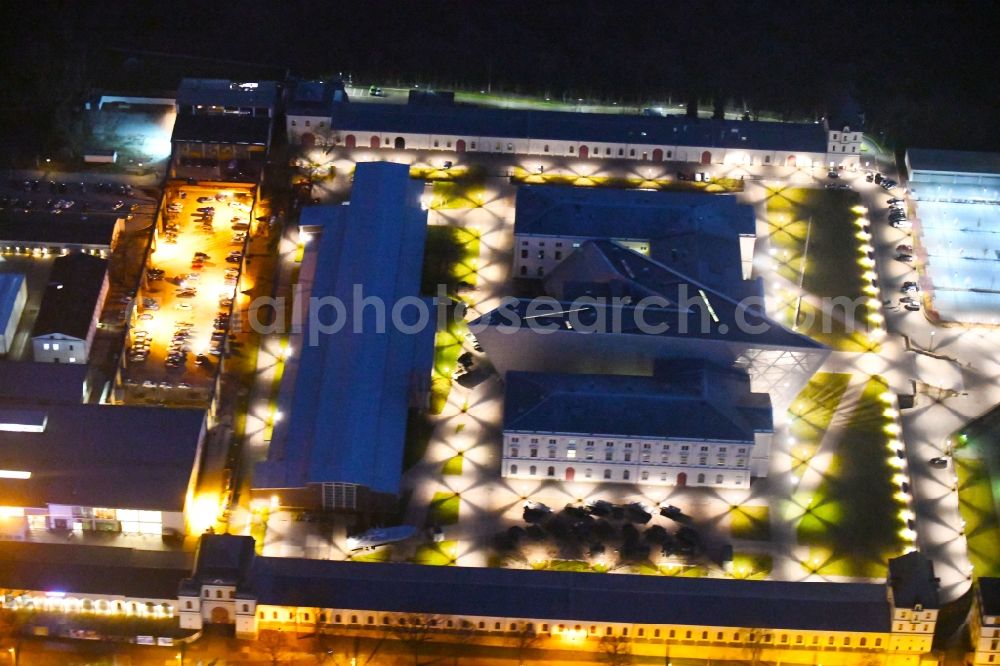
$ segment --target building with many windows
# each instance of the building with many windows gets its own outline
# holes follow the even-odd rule
[[[716,288],[732,289],[750,278],[756,240],[756,222],[753,207],[739,204],[734,196],[599,188],[524,185],[518,188],[515,215],[513,276],[525,278],[543,278],[586,240],[609,240],[640,253]]]
[[[970,617],[970,629],[972,648],[972,663],[976,666],[982,666],[1000,663],[1000,578],[992,577],[980,577],[975,588],[972,611]]]
[[[503,426],[502,475],[510,478],[555,479],[595,483],[612,482],[678,486],[749,487],[751,476],[766,476],[773,423],[769,396],[751,392],[746,371],[715,367],[700,361],[676,361],[659,364],[653,377],[507,372]]]
[[[838,140],[832,140],[834,126],[820,123],[784,123],[742,120],[721,120],[675,116],[608,114],[486,108],[463,104],[397,104],[344,102],[334,104],[330,118],[331,135],[327,145],[355,148],[444,151],[457,153],[474,152],[578,158],[582,160],[608,158],[640,160],[654,162],[692,162],[704,164],[793,166],[803,168],[834,166],[856,169],[859,155],[853,151],[858,128],[848,134],[848,151],[841,151],[841,129],[837,127]],[[301,143],[292,130],[288,136],[293,143]]]
[[[108,260],[79,252],[59,256],[54,260],[40,308],[31,333],[34,360],[39,362],[62,363],[87,363],[109,286],[108,275]]]
[[[235,626],[239,638],[253,638],[263,629],[293,632],[324,630],[343,635],[393,640],[418,630],[428,641],[502,646],[527,635],[538,650],[601,651],[601,639],[609,636],[629,645],[631,653],[644,659],[743,661],[851,666],[874,656],[887,666],[919,666],[931,650],[931,636],[909,633],[892,619],[905,613],[921,612],[879,583],[785,582],[427,566],[398,563],[364,563],[255,556],[252,538],[229,535],[203,535],[193,571],[167,596],[165,585],[180,578],[176,567],[139,577],[142,563],[128,558],[118,564],[118,577],[111,566],[98,567],[89,557],[70,566],[59,566],[52,550],[71,551],[78,547],[50,545],[32,568],[24,566],[23,548],[0,547],[0,560],[16,566],[0,567],[0,587],[17,590],[1,600],[9,608],[49,607],[69,613],[176,615],[182,628],[198,630],[208,624]],[[906,587],[909,581],[896,579],[895,588]],[[81,578],[88,569],[95,581]],[[937,604],[929,597],[923,609]]]
[[[290,143],[299,144],[306,148],[328,145],[333,137],[330,122],[334,103],[347,101],[347,93],[341,80],[296,80],[289,83],[286,90],[285,112],[287,136]]]

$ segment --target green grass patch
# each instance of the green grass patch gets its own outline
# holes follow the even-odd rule
[[[445,475],[460,476],[463,471],[463,467],[464,455],[460,453],[445,461],[442,470],[442,474]]]
[[[568,560],[556,559],[542,563],[542,567],[534,567],[538,563],[532,564],[533,568],[541,568],[552,571],[587,572],[593,571],[593,567],[588,562],[580,560]]]
[[[416,564],[436,566],[448,566],[455,565],[457,558],[458,541],[441,541],[443,542],[422,545],[418,547],[413,560]]]
[[[798,188],[777,188],[770,191],[767,206],[770,241],[779,274],[794,285],[802,284],[804,291],[822,299],[838,299],[845,302],[865,300],[863,268],[859,262],[861,241],[855,236],[859,230],[855,223],[860,214],[855,209],[861,200],[855,192]],[[825,313],[804,300],[798,310],[798,330],[835,349],[845,351],[868,351],[874,346],[867,336],[867,308],[863,305],[857,308],[834,305]],[[785,304],[787,322],[792,323],[796,316],[797,299],[791,297]]]
[[[707,182],[683,181],[667,178],[616,177],[604,176],[586,176],[575,174],[541,173],[530,172],[517,166],[513,171],[511,181],[518,184],[534,184],[557,185],[580,187],[595,187],[619,189],[632,189],[639,188],[657,190],[682,191],[697,191],[709,193],[730,193],[743,191],[743,180],[728,178],[720,178]]]
[[[392,550],[391,546],[382,546],[373,550],[356,553],[349,556],[349,560],[355,562],[389,562]]]
[[[997,500],[987,466],[982,459],[959,454],[953,457],[958,480],[960,513],[966,524],[966,534],[969,556],[976,576],[996,577],[1000,575],[1000,523],[996,513]]]
[[[481,179],[463,179],[450,181],[440,180],[433,182],[430,209],[454,209],[477,208],[482,207],[485,203],[485,181]]]
[[[874,376],[865,386],[857,404],[853,408],[842,438],[820,485],[811,495],[798,494],[793,498],[805,512],[797,527],[798,543],[810,546],[810,558],[803,567],[825,574],[859,577],[880,577],[885,575],[888,558],[901,554],[903,542],[899,532],[905,527],[899,515],[900,508],[894,497],[893,470],[888,461],[888,435],[883,428],[891,421],[883,415],[884,405],[879,396],[889,389],[884,379]]]
[[[765,506],[737,506],[730,509],[731,527],[731,537],[739,539],[770,541],[769,507]]]
[[[445,492],[436,492],[433,497],[430,504],[427,520],[429,524],[443,525],[451,525],[458,522],[460,506],[460,498],[458,494]]]
[[[793,471],[800,476],[809,460],[817,453],[821,441],[826,432],[850,382],[850,373],[816,373],[790,406],[788,434],[797,441],[790,450],[793,460]]]
[[[448,327],[437,332],[435,336],[435,353],[432,377],[429,409],[431,414],[440,414],[447,403],[447,399],[452,385],[452,375],[456,367],[458,357],[462,351],[462,347],[468,328],[464,320],[456,320],[449,316]]]
[[[427,226],[421,285],[421,292],[427,296],[435,296],[438,292],[438,285],[444,285],[448,294],[455,297],[465,282],[465,289],[476,285],[480,245],[480,230],[471,228],[437,225]]]
[[[733,568],[732,575],[736,578],[750,580],[762,580],[767,579],[773,568],[773,559],[771,555],[766,553],[742,553],[738,552],[733,554]]]

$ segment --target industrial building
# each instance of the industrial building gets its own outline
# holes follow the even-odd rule
[[[25,539],[32,530],[64,532],[93,531],[132,534],[185,534],[191,525],[195,484],[198,476],[206,424],[204,410],[159,409],[87,404],[41,404],[27,400],[17,404],[0,404],[0,470],[0,506],[4,507],[4,538]]]
[[[60,363],[87,363],[109,286],[108,273],[108,260],[77,252],[57,257],[54,261],[42,302],[31,333],[34,360],[39,362]]]
[[[430,299],[419,298],[427,214],[419,206],[423,183],[410,179],[407,165],[382,162],[358,164],[349,206],[306,207],[300,220],[299,237],[304,246],[294,309],[300,318],[288,340],[294,352],[286,362],[277,408],[282,417],[275,422],[266,461],[257,465],[253,482],[254,494],[267,502],[275,496],[282,506],[356,510],[388,510],[399,490],[408,411],[427,407],[435,329],[434,309]]]
[[[546,277],[544,298],[507,298],[501,306],[470,323],[470,327],[501,375],[514,371],[652,376],[656,362],[667,359],[701,359],[726,368],[741,368],[749,374],[752,392],[770,394],[775,411],[784,410],[830,353],[827,347],[770,319],[764,311],[763,299],[745,296],[747,282],[740,280],[735,286],[736,296],[710,287],[644,255],[608,241],[587,241]]]
[[[609,240],[640,253],[716,288],[732,289],[750,278],[756,238],[756,222],[753,207],[739,204],[734,196],[597,188],[523,185],[517,189],[514,232],[514,277],[543,278],[586,240]]]
[[[89,366],[82,364],[72,364],[38,363],[27,361],[0,361],[0,406],[22,405],[79,404],[88,402],[91,394],[91,387],[88,382]]]
[[[25,275],[18,273],[0,272],[0,356],[6,355],[12,348],[14,338],[27,298],[27,289]]]
[[[854,124],[839,126],[823,123],[788,123],[700,119],[678,116],[608,114],[486,108],[452,103],[427,104],[413,99],[407,104],[340,102],[333,104],[331,115],[309,116],[311,126],[330,121],[331,132],[324,145],[351,148],[446,151],[455,153],[478,152],[523,155],[571,157],[581,159],[616,158],[656,162],[694,162],[704,164],[792,166],[802,168],[857,168],[860,162],[861,128]],[[300,124],[306,119],[298,116],[294,127],[288,119],[289,142],[302,145],[317,140],[316,134]]]
[[[1000,154],[937,150],[909,149],[905,157],[911,195],[915,201],[916,213],[914,232],[918,235],[925,273],[923,283],[925,293],[930,300],[929,311],[942,320],[970,324],[1000,324],[1000,212]]]
[[[42,212],[19,214],[15,216],[0,216],[0,249],[4,253],[27,254],[62,254],[72,252],[82,252],[107,257],[116,247],[118,238],[124,227],[124,219],[119,218],[95,217],[88,219],[79,219]]]
[[[237,82],[221,79],[183,79],[177,92],[176,103],[177,114],[171,138],[173,149],[169,175],[175,178],[195,178],[201,180],[224,180],[244,182],[257,182],[261,176],[271,138],[280,92],[276,82]]]
[[[751,476],[766,476],[773,424],[769,396],[751,392],[746,371],[714,367],[701,361],[677,361],[659,364],[653,377],[512,372],[506,374],[501,475],[512,478],[553,479],[590,483],[611,482],[680,486],[749,487]]]
[[[194,631],[210,624],[235,626],[238,638],[254,638],[262,628],[292,632],[320,627],[343,635],[386,637],[409,625],[426,633],[428,640],[503,646],[520,634],[538,636],[540,649],[598,651],[601,637],[611,636],[628,643],[634,656],[683,660],[746,660],[751,654],[762,663],[818,663],[847,666],[874,655],[890,666],[917,666],[930,650],[938,609],[931,562],[917,552],[890,561],[890,577],[885,583],[779,582],[428,566],[399,563],[359,563],[255,556],[253,538],[229,535],[203,535],[191,574],[181,580],[177,566],[139,576],[146,562],[123,556],[118,569],[97,566],[88,556],[70,566],[60,565],[53,549],[73,550],[60,544],[37,549],[35,566],[24,567],[27,545],[0,546],[0,560],[13,566],[0,567],[0,587],[17,590],[2,599],[7,608],[49,608],[66,612],[157,614],[178,617],[180,627]],[[169,595],[166,588],[173,580],[179,583]],[[59,597],[45,593],[59,588]]]

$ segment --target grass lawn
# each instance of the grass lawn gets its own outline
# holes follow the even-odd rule
[[[816,453],[823,437],[842,399],[850,380],[850,375],[846,373],[816,373],[792,403],[789,409],[789,435],[797,441],[790,449],[793,460],[793,471],[800,476],[808,462]]]
[[[460,506],[460,498],[458,494],[445,492],[437,492],[433,497],[430,504],[427,520],[428,524],[433,524],[441,526],[454,524],[458,522]]]
[[[443,180],[435,181],[432,186],[432,198],[429,208],[436,209],[458,209],[483,207],[485,200],[485,181],[481,179],[462,179],[449,181]]]
[[[443,541],[439,543],[426,544],[419,546],[414,557],[413,562],[417,564],[436,566],[447,566],[456,564],[458,541]]]
[[[707,575],[708,571],[703,565],[684,565],[666,564],[655,568],[655,571],[648,572],[651,573],[671,576],[684,577],[703,577]]]
[[[730,512],[731,524],[731,537],[738,539],[769,541],[770,537],[769,508],[765,506],[738,506],[732,508]]]
[[[442,475],[450,475],[459,476],[462,474],[463,468],[464,455],[460,453],[445,461],[442,471]]]
[[[382,546],[370,551],[360,551],[349,556],[349,560],[355,562],[386,562],[390,560],[392,550],[391,546]]]
[[[539,569],[544,569],[552,571],[589,572],[593,571],[592,567],[588,562],[580,560],[561,560],[557,559],[544,562],[537,562],[532,564],[532,568]]]
[[[953,458],[958,478],[961,515],[966,524],[966,533],[969,555],[976,576],[996,577],[1000,575],[1000,523],[996,513],[997,499],[991,486],[991,480],[986,464],[982,459],[969,456],[963,453],[956,453]]]
[[[421,292],[427,296],[435,296],[438,292],[438,285],[444,285],[448,294],[455,298],[463,282],[475,287],[477,279],[478,262],[480,249],[480,233],[479,229],[438,225],[427,226],[421,288]]]
[[[885,576],[888,559],[901,553],[903,544],[900,532],[904,527],[894,495],[893,470],[888,461],[888,434],[883,430],[890,420],[883,415],[884,405],[879,396],[889,388],[882,377],[873,377],[866,385],[858,402],[852,411],[843,436],[819,487],[810,497],[797,496],[796,501],[807,511],[798,524],[797,532],[799,543],[810,547],[810,561],[802,565],[809,570],[816,569],[822,574],[862,577]]]
[[[424,413],[411,409],[408,413],[403,464],[403,469],[408,470],[421,461],[426,453],[427,446],[432,435],[434,426]]]
[[[817,297],[829,299],[838,298],[861,303],[866,299],[864,269],[859,262],[861,241],[856,236],[859,230],[855,223],[860,214],[851,209],[859,205],[859,196],[853,192],[796,188],[780,188],[770,191],[767,206],[770,240],[779,274],[794,285],[798,285],[801,279],[804,291]],[[853,312],[837,307],[832,307],[832,315],[826,316],[813,305],[803,301],[799,313],[799,330],[836,350],[849,351],[866,351],[874,346],[867,336],[867,308],[863,305]],[[798,299],[791,298],[784,304],[787,314],[785,321],[791,323],[794,317]]]
[[[437,332],[435,336],[435,352],[431,386],[430,405],[430,414],[440,414],[446,405],[452,382],[452,375],[455,369],[458,357],[462,351],[462,347],[468,328],[464,320],[455,320],[449,316],[448,328]]]
[[[773,567],[773,559],[770,554],[762,553],[744,553],[736,552],[733,556],[733,575],[735,578],[751,580],[765,580],[770,574]]]

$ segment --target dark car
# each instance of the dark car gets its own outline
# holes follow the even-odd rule
[[[913,255],[904,253],[897,253],[894,258],[898,261],[905,263],[912,263],[914,258],[913,259]]]
[[[913,281],[907,281],[902,284],[901,291],[905,293],[914,293],[919,291],[919,287],[917,283]]]
[[[912,303],[904,304],[904,307],[907,311],[914,312],[921,310],[919,304]]]
[[[938,468],[946,468],[948,464],[947,458],[943,457],[934,457],[929,460],[929,464],[933,467]]]

